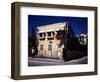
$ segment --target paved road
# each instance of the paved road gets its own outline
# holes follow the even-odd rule
[[[29,57],[28,61],[28,65],[31,66],[39,66],[52,65],[64,65],[77,64],[86,64],[87,62],[87,56],[85,56],[79,59],[72,60],[70,61],[64,62],[64,60],[57,59],[53,59],[43,58],[33,58]]]

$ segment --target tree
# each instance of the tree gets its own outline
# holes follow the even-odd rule
[[[75,56],[75,55],[71,53],[70,55],[68,52],[71,51],[69,52],[73,51],[78,50],[79,46],[78,48],[79,44],[80,46],[79,41],[74,32],[70,24],[67,22],[65,27],[64,28],[64,46],[63,53],[63,57],[65,61],[68,60],[68,56],[71,55]]]
[[[32,32],[30,36],[28,36],[28,45],[29,51],[28,49],[29,54],[28,52],[29,56],[35,57],[36,56],[38,52],[38,47],[37,49],[38,45],[38,41],[36,35],[36,31],[33,27]],[[32,49],[34,49],[34,53],[32,53]]]

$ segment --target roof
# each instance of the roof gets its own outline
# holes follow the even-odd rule
[[[65,25],[66,25],[66,22],[62,22],[58,23],[55,23],[47,25],[42,26],[38,26],[37,28],[39,31],[40,32],[45,32],[52,31],[63,30]]]

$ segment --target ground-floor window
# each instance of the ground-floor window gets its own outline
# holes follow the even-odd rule
[[[43,50],[43,45],[40,45],[40,50]]]
[[[48,46],[48,50],[52,50],[52,45],[50,43]]]

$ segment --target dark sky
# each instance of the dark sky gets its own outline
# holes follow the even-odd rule
[[[88,22],[88,19],[85,17],[66,17],[62,16],[64,17],[60,16],[47,16],[33,15],[28,15],[28,35],[32,35],[32,30],[34,29],[35,32],[37,26],[41,26],[55,23],[63,22],[67,22],[68,21],[72,27],[73,30],[76,35],[78,35],[82,33],[83,33],[87,34],[87,30],[88,24],[87,26]],[[34,31],[33,35],[35,33]]]

